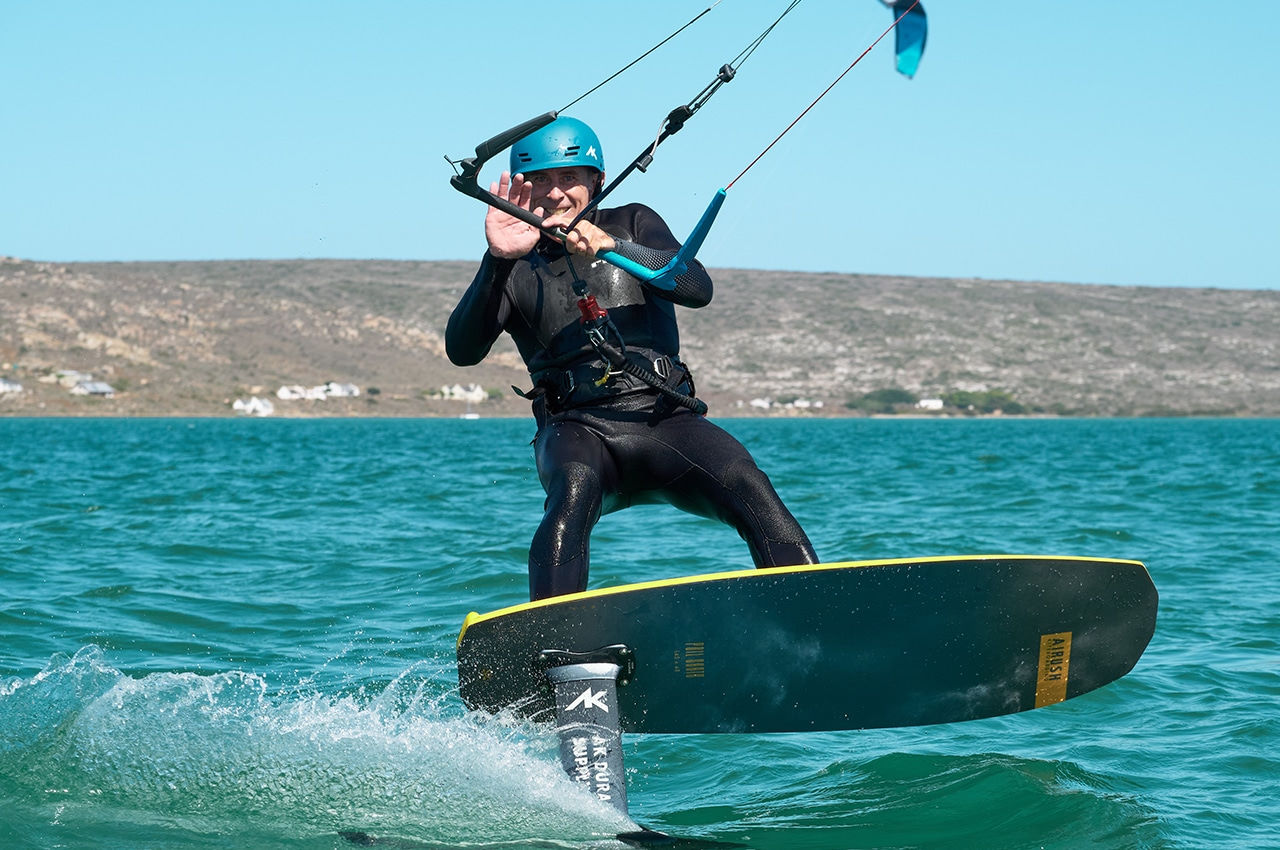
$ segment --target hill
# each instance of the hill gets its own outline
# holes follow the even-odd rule
[[[714,415],[760,414],[751,399],[772,399],[772,412],[802,413],[779,403],[796,400],[821,401],[824,415],[854,414],[845,404],[878,390],[898,388],[917,398],[1002,389],[1005,406],[1030,412],[1071,415],[1280,415],[1280,291],[1135,287],[712,269],[717,289],[709,309],[681,311],[684,354]],[[449,313],[470,280],[475,263],[335,260],[96,263],[59,264],[0,258],[0,377],[22,383],[25,392],[0,394],[0,415],[230,415],[233,399],[269,395],[282,415],[458,415],[459,402],[429,397],[443,385],[479,383],[494,396],[482,406],[486,415],[523,415],[528,407],[508,386],[529,387],[527,376],[511,342],[504,337],[484,364],[466,370],[451,366],[444,354],[442,334]],[[331,380],[354,383],[366,391],[357,399],[280,402],[273,395],[281,384],[315,385]],[[116,389],[114,398],[78,397],[51,380],[60,369],[89,373]]]

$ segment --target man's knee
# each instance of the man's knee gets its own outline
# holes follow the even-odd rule
[[[570,462],[558,467],[552,475],[547,488],[549,501],[563,503],[580,509],[594,507],[598,511],[601,499],[601,481],[599,473],[589,465],[581,462]]]
[[[750,459],[739,459],[726,466],[724,473],[725,484],[748,509],[737,521],[740,534],[748,541],[757,566],[778,566],[817,562],[816,554],[807,536],[795,518],[782,502],[767,475]]]
[[[758,504],[761,499],[777,499],[776,493],[767,475],[749,458],[738,458],[726,465],[719,476],[724,486],[749,504]]]

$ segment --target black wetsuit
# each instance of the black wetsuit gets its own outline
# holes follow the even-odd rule
[[[533,408],[539,427],[534,443],[537,468],[547,496],[545,516],[532,542],[529,563],[532,600],[586,589],[590,532],[601,515],[635,504],[661,502],[732,525],[747,542],[756,566],[778,566],[817,562],[811,543],[746,449],[727,432],[700,416],[661,397],[655,389],[625,373],[610,372],[583,330],[573,284],[576,273],[610,316],[631,358],[685,394],[693,394],[692,378],[680,360],[675,306],[702,307],[712,299],[712,281],[698,262],[678,277],[673,292],[658,289],[595,257],[567,256],[562,246],[545,242],[521,260],[505,260],[486,255],[473,282],[450,317],[446,334],[447,354],[457,366],[480,363],[503,330],[512,335],[535,384]],[[619,208],[593,211],[589,220],[618,240],[617,252],[653,269],[666,264],[680,245],[657,213],[639,204]]]

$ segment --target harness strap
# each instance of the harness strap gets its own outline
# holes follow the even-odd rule
[[[692,374],[684,363],[668,355],[648,349],[629,347],[624,351],[606,342],[599,350],[604,361],[581,362],[563,367],[551,367],[530,373],[534,388],[528,392],[512,387],[522,397],[532,400],[543,398],[552,412],[585,405],[607,398],[652,389],[658,391],[664,398],[702,414],[706,412],[706,404],[692,396],[694,389]],[[687,385],[688,395],[680,390]]]

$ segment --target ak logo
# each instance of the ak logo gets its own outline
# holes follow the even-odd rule
[[[609,712],[608,705],[603,701],[606,694],[605,690],[595,692],[589,687],[581,694],[567,707],[566,711],[571,711],[578,708],[597,708],[605,713]]]

